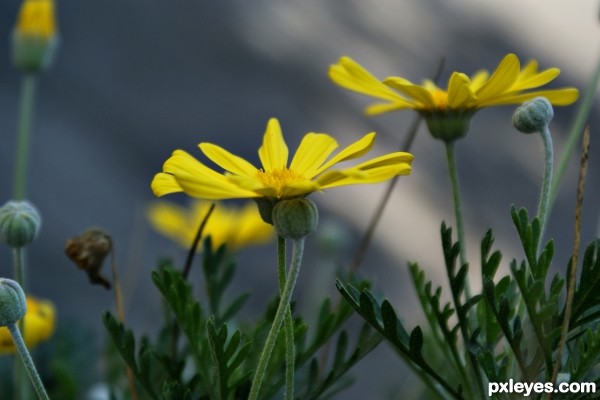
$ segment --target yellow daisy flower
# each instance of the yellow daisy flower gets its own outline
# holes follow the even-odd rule
[[[258,152],[262,167],[257,168],[247,161],[214,144],[200,142],[199,147],[205,156],[226,172],[220,173],[208,167],[183,150],[176,150],[163,166],[163,172],[157,174],[150,185],[155,195],[160,196],[176,192],[184,192],[192,197],[215,200],[237,198],[267,198],[278,200],[305,196],[315,191],[346,185],[372,183],[384,181],[396,175],[408,175],[411,171],[412,154],[404,152],[396,152],[387,154],[345,169],[331,170],[333,166],[341,162],[357,158],[367,153],[373,146],[375,133],[369,133],[331,157],[332,152],[338,147],[337,141],[325,133],[306,133],[290,163],[288,165],[288,148],[283,138],[278,120],[273,118],[268,122],[261,147]]]
[[[238,249],[245,246],[264,243],[271,239],[274,233],[272,226],[264,222],[258,213],[255,203],[251,202],[240,208],[228,207],[221,203],[217,203],[204,228],[204,236],[210,235],[213,247],[218,247],[225,243],[230,249]],[[150,223],[156,231],[187,249],[191,246],[196,235],[200,224],[210,208],[211,202],[205,201],[195,201],[188,207],[183,207],[167,201],[153,203],[148,209],[147,216]]]
[[[470,76],[460,72],[453,72],[448,81],[446,89],[440,88],[430,80],[425,80],[422,85],[417,85],[402,77],[389,77],[381,81],[360,65],[349,57],[342,57],[337,64],[330,66],[329,75],[333,82],[347,89],[366,95],[385,100],[385,102],[373,104],[365,110],[369,116],[402,109],[412,109],[422,114],[426,119],[431,132],[434,137],[446,140],[464,136],[471,116],[479,109],[498,105],[519,104],[537,97],[546,97],[553,105],[562,106],[571,104],[578,99],[578,90],[572,87],[556,89],[533,90],[549,83],[557,77],[561,71],[557,68],[550,68],[542,71],[538,71],[538,63],[534,60],[529,61],[523,69],[516,54],[507,54],[491,75],[486,71],[482,70]],[[440,132],[444,130],[451,132]]]
[[[37,299],[31,296],[26,296],[27,311],[24,317],[25,326],[24,327],[24,337],[25,343],[30,350],[40,343],[49,339],[53,334],[55,327],[55,309],[52,303],[46,300]],[[15,352],[15,347],[10,335],[8,328],[4,327],[0,327],[0,354],[11,354]]]
[[[416,85],[406,79],[399,77],[388,77],[382,82],[349,57],[342,57],[337,64],[330,67],[329,76],[336,84],[353,91],[385,100],[388,102],[373,105],[366,109],[367,114],[373,115],[396,110],[408,108],[421,112],[430,112],[446,110],[460,111],[478,109],[497,105],[518,104],[536,97],[546,97],[554,106],[570,105],[578,99],[578,89],[568,88],[527,91],[547,84],[556,78],[561,71],[557,68],[551,68],[540,72],[536,61],[532,60],[521,70],[519,58],[514,54],[507,54],[491,75],[483,69],[470,77],[463,73],[453,72],[445,89],[440,88],[428,79],[421,85]]]

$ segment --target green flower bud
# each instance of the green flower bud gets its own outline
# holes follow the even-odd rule
[[[0,208],[0,241],[1,241],[14,248],[24,247],[33,241],[37,236],[41,225],[41,217],[37,210],[32,204],[27,201],[10,201]]]
[[[554,114],[551,103],[545,98],[541,97],[538,97],[524,103],[515,110],[512,119],[513,124],[517,130],[523,133],[529,133],[540,132],[544,130],[552,119]]]
[[[14,324],[18,321],[25,315],[27,308],[25,295],[22,289],[18,283],[10,279],[0,278],[0,326],[8,326]]]
[[[471,118],[475,111],[463,111],[443,110],[445,111],[422,112],[421,114],[425,119],[429,132],[434,138],[442,140],[445,142],[452,142],[465,136],[469,132]]]
[[[284,238],[295,239],[299,239],[304,237],[310,233],[316,230],[318,223],[318,210],[314,202],[306,198],[294,198],[296,199],[281,200],[274,206],[272,214],[273,224],[278,234]]]

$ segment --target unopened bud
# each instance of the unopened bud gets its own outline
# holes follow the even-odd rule
[[[0,208],[0,240],[13,248],[18,248],[23,247],[31,243],[36,238],[41,226],[41,216],[35,207],[27,201],[10,201]]]
[[[517,130],[523,133],[529,133],[540,132],[545,129],[554,116],[552,104],[546,98],[538,97],[524,103],[515,110],[512,119],[513,124]]]
[[[7,326],[17,323],[25,314],[27,309],[26,304],[26,299],[22,289],[18,283],[10,279],[0,278],[0,326]]]

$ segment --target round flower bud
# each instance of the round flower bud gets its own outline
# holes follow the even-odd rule
[[[545,98],[541,97],[538,97],[524,103],[515,110],[512,119],[513,124],[517,130],[523,133],[529,133],[540,132],[546,128],[546,127],[552,119],[554,114],[551,103]]]
[[[311,200],[304,198],[294,198],[296,199],[281,200],[274,206],[272,216],[274,228],[280,236],[284,238],[295,239],[299,239],[304,237],[310,233],[316,230],[318,223],[318,210],[315,204]]]
[[[36,208],[30,203],[26,201],[10,201],[0,208],[0,240],[13,248],[23,247],[32,242],[37,237],[41,224],[41,217]]]
[[[0,278],[0,326],[8,326],[13,324],[20,320],[25,314],[27,309],[26,304],[26,299],[23,291],[18,283],[10,279]]]

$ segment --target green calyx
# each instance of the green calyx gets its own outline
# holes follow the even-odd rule
[[[0,326],[8,326],[14,324],[24,316],[26,312],[26,300],[24,292],[18,283],[10,279],[0,278]]]
[[[447,110],[442,111],[421,112],[421,113],[425,120],[430,134],[435,138],[448,143],[466,136],[469,130],[471,118],[476,110],[459,111]]]
[[[257,204],[259,213],[264,222],[273,225],[273,219],[272,215],[274,206],[277,204],[277,199],[269,197],[262,197],[258,198],[253,198]]]
[[[318,223],[318,210],[316,205],[310,200],[306,198],[294,198],[296,199],[282,200],[277,202],[273,208],[272,215],[273,224],[279,236],[289,239],[300,239],[316,230]]]
[[[10,201],[0,208],[0,240],[9,246],[15,248],[23,247],[31,243],[36,238],[41,226],[41,216],[35,207],[27,201]]]
[[[52,63],[58,47],[58,39],[55,37],[48,39],[36,36],[29,36],[13,34],[13,45],[12,54],[13,64],[19,69],[26,73],[36,73],[47,69]]]

